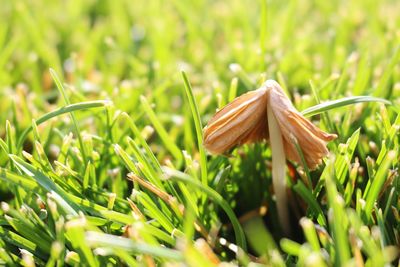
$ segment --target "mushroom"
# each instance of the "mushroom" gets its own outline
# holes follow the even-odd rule
[[[211,154],[222,154],[236,146],[248,143],[270,140],[272,155],[272,177],[279,219],[285,233],[290,234],[287,203],[285,173],[286,159],[302,164],[301,158],[296,147],[296,142],[303,153],[306,165],[312,171],[322,163],[322,158],[328,154],[326,143],[336,138],[335,134],[325,133],[309,121],[295,108],[278,83],[273,80],[267,80],[259,89],[249,92],[238,97],[215,114],[204,129],[204,146]]]

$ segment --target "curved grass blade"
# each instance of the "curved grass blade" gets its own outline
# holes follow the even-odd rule
[[[246,244],[246,239],[242,228],[238,219],[234,213],[230,206],[221,195],[211,188],[202,184],[202,183],[197,180],[193,179],[188,175],[184,173],[165,167],[164,170],[167,175],[168,173],[168,179],[172,179],[190,184],[200,189],[224,209],[232,224],[234,231],[237,244],[239,246],[244,250],[247,251]]]
[[[74,127],[75,133],[77,136],[81,149],[81,150],[82,155],[85,165],[88,160],[87,159],[87,153],[81,134],[76,118],[72,112],[69,113]],[[59,91],[63,98],[66,105],[70,105],[70,102],[63,85],[56,72],[51,67],[50,69],[50,73]]]
[[[388,105],[391,105],[391,102],[385,99],[369,96],[354,96],[350,97],[347,97],[340,99],[332,101],[325,102],[321,104],[316,105],[306,109],[301,112],[304,116],[310,117],[330,110],[333,109],[341,107],[358,103],[367,102],[381,102]]]
[[[130,252],[142,254],[147,254],[156,257],[165,258],[173,260],[181,261],[184,259],[182,253],[176,250],[171,249],[159,246],[155,246],[142,243],[137,243],[127,238],[96,232],[90,231],[86,233],[86,240],[90,246],[95,247],[104,247],[111,248],[117,250],[129,251]]]
[[[111,102],[108,100],[99,100],[95,101],[90,101],[77,103],[65,106],[58,109],[45,114],[35,121],[37,126],[47,121],[48,120],[66,113],[68,113],[79,110],[84,110],[94,108],[103,107]],[[28,134],[33,130],[33,126],[31,126],[26,129],[22,133],[19,138],[17,144],[17,149],[21,148],[24,141]]]
[[[203,145],[203,139],[202,126],[199,111],[193,93],[191,85],[187,77],[186,73],[183,71],[181,71],[185,86],[185,91],[188,99],[192,114],[196,131],[197,139],[198,143],[198,147],[200,155],[201,180],[203,185],[207,185],[208,184],[207,177],[207,165],[206,154],[205,149]]]
[[[319,204],[317,200],[313,195],[309,188],[307,188],[305,184],[300,180],[299,180],[296,185],[293,186],[293,190],[303,198],[309,206],[310,210],[317,219],[318,223],[326,228],[327,224],[326,219],[320,205]]]
[[[67,193],[57,185],[49,178],[44,174],[31,165],[27,163],[20,158],[15,155],[8,155],[16,165],[27,175],[31,177],[37,181],[44,189],[52,194],[56,199],[59,204],[63,206],[64,210],[68,211],[69,214],[77,215],[79,210],[79,206],[77,204],[70,200]]]

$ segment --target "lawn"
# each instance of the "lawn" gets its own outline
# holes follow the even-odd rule
[[[396,266],[400,264],[400,154],[400,2],[367,0],[342,1],[204,0],[72,1],[22,0],[1,2],[0,11],[0,265],[15,266],[355,266]],[[318,168],[311,170],[302,163],[290,160],[280,169],[285,177],[289,216],[285,222],[279,221],[281,209],[273,182],[273,155],[269,141],[237,146],[219,155],[210,154],[203,142],[203,129],[217,111],[237,97],[258,88],[268,79],[276,80],[300,113],[322,130],[338,137],[327,144],[329,153]]]

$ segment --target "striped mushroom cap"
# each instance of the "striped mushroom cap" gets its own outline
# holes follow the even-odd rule
[[[249,92],[238,97],[215,114],[204,129],[204,144],[206,149],[213,154],[222,154],[235,146],[262,141],[268,139],[267,105],[271,105],[270,106],[281,130],[285,153],[286,158],[301,164],[301,160],[296,148],[295,143],[297,141],[304,155],[307,165],[309,169],[314,169],[322,162],[322,158],[328,154],[326,143],[336,138],[336,134],[330,134],[324,132],[314,125],[299,112],[298,112],[277,82],[273,80],[267,80],[259,89]]]

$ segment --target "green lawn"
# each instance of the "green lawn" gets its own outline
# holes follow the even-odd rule
[[[225,262],[226,266],[395,266],[399,265],[400,223],[399,133],[400,125],[400,2],[393,0],[316,1],[229,0],[137,0],[102,0],[76,1],[23,0],[2,2],[0,6],[0,236],[0,265],[17,266],[214,266]],[[271,151],[269,142],[242,146],[221,157],[208,154],[202,144],[202,129],[215,112],[237,96],[259,87],[267,78],[278,81],[298,109],[323,130],[339,136],[327,145],[331,153],[316,171],[303,170],[299,164],[287,161],[287,176],[291,234],[285,236],[278,218],[272,183]]]

